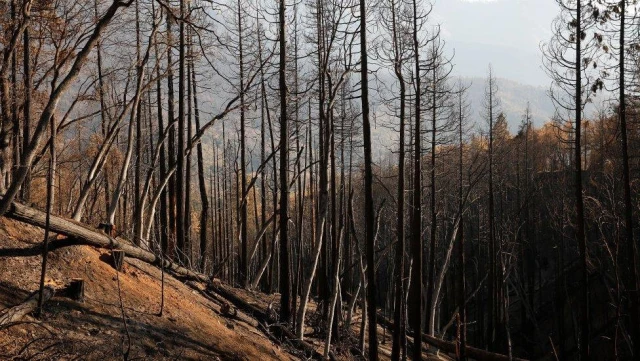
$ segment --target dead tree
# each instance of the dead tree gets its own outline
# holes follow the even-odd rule
[[[359,7],[360,23],[361,95],[363,126],[364,160],[365,171],[364,176],[365,208],[364,212],[365,222],[365,237],[367,268],[367,276],[368,286],[366,291],[368,308],[368,323],[369,343],[368,348],[369,360],[374,361],[378,361],[377,316],[376,297],[377,297],[375,269],[375,233],[374,224],[375,212],[373,200],[373,179],[371,145],[371,132],[369,102],[368,67],[366,12],[367,12],[366,5],[364,0],[360,0]]]
[[[288,129],[287,96],[286,71],[286,32],[285,17],[286,5],[285,0],[280,0],[278,13],[279,41],[279,85],[280,107],[280,163],[279,167],[280,185],[279,221],[280,243],[280,271],[279,290],[281,295],[280,316],[280,320],[286,323],[290,322],[291,316],[291,305],[290,266],[288,228],[288,206],[289,190],[288,163],[289,138]]]
[[[413,76],[414,90],[414,106],[413,115],[414,119],[413,130],[413,181],[412,204],[410,210],[410,249],[413,258],[408,300],[408,314],[409,324],[414,332],[421,332],[422,328],[423,313],[422,306],[423,285],[422,268],[423,268],[422,243],[422,150],[421,142],[422,130],[421,116],[423,111],[421,102],[422,94],[421,84],[422,64],[420,58],[420,52],[424,44],[424,40],[420,40],[419,36],[427,17],[432,9],[423,10],[418,0],[412,0],[412,49],[414,72]],[[414,342],[412,353],[414,360],[418,361],[422,360],[422,345],[418,342]]]
[[[105,30],[121,7],[127,7],[132,4],[132,0],[128,1],[114,0],[109,6],[103,15],[98,19],[94,28],[83,47],[77,52],[72,64],[60,83],[55,87],[46,101],[31,138],[26,152],[21,155],[21,167],[15,170],[11,182],[0,203],[0,215],[4,215],[17,195],[21,186],[28,174],[28,170],[31,166],[35,158],[40,143],[51,118],[55,113],[59,102],[69,88],[74,82],[80,73],[87,60],[89,55],[97,43],[100,36]],[[27,11],[30,8],[31,2],[28,1],[25,3]],[[18,36],[22,34],[21,28]],[[5,79],[1,75],[0,79]]]
[[[49,148],[50,158],[48,173],[47,177],[46,218],[45,222],[41,270],[39,292],[37,314],[41,317],[43,302],[44,304],[45,281],[47,269],[48,247],[50,232],[50,222],[54,193],[54,181],[57,161],[55,145],[56,147],[56,130],[55,117],[52,117],[50,123],[50,135],[51,139]]]
[[[588,253],[585,231],[585,217],[583,188],[582,127],[584,107],[595,92],[602,89],[603,84],[601,80],[596,78],[590,69],[596,68],[598,60],[593,51],[601,37],[594,36],[593,29],[597,19],[596,14],[598,10],[592,2],[557,0],[562,12],[554,21],[552,39],[543,48],[545,69],[552,79],[551,95],[559,115],[566,115],[573,118],[573,166],[575,213],[575,237],[580,256],[581,287],[579,307],[580,312],[579,323],[579,347],[582,360],[589,360],[589,289],[588,285],[589,275],[587,263]]]

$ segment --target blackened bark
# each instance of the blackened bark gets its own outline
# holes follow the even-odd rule
[[[589,361],[589,327],[588,304],[589,300],[587,258],[588,258],[585,231],[585,218],[583,192],[582,167],[581,131],[582,125],[582,68],[583,64],[582,43],[582,1],[578,0],[576,14],[576,31],[575,72],[576,76],[575,83],[575,143],[574,147],[575,163],[574,167],[576,220],[576,238],[579,248],[582,279],[580,302],[580,341],[579,345],[580,349],[581,361]]]
[[[178,129],[177,160],[176,158],[177,167],[175,175],[176,183],[176,244],[178,252],[178,259],[186,263],[190,254],[187,248],[185,233],[185,225],[187,221],[185,211],[185,167],[184,163],[185,147],[185,133],[186,129],[185,118],[185,36],[184,32],[185,0],[180,0],[180,7],[179,36],[179,67],[178,84]]]
[[[286,58],[285,13],[286,7],[285,0],[280,0],[279,11],[279,75],[280,115],[280,190],[279,219],[280,231],[280,272],[279,287],[281,295],[280,316],[280,321],[286,323],[290,322],[291,316],[291,297],[289,267],[290,262],[289,255],[288,222],[288,211],[289,183],[287,174],[288,162],[288,127],[286,75]]]
[[[377,294],[376,284],[375,245],[375,213],[373,201],[373,192],[372,188],[373,182],[372,167],[371,134],[369,102],[368,75],[368,59],[366,34],[367,30],[366,21],[366,7],[365,0],[360,0],[359,4],[360,16],[360,28],[361,84],[361,95],[363,127],[364,163],[365,169],[364,177],[365,197],[365,207],[364,211],[365,223],[365,236],[367,272],[367,293],[368,335],[369,339],[368,348],[369,361],[378,361],[377,314],[376,300]]]
[[[394,64],[394,71],[400,87],[399,142],[398,171],[398,177],[397,200],[398,207],[397,212],[397,224],[396,228],[397,236],[397,242],[395,250],[395,279],[394,302],[394,324],[391,361],[396,361],[400,360],[403,343],[402,339],[404,326],[403,308],[404,302],[404,263],[405,231],[405,209],[404,205],[405,199],[404,195],[405,191],[405,146],[406,86],[402,71],[402,64],[400,60],[401,56],[398,43],[395,2],[391,7],[392,13],[392,28],[395,55]]]
[[[241,250],[240,271],[241,283],[246,289],[249,285],[249,272],[247,230],[247,202],[245,198],[247,193],[246,170],[246,140],[245,125],[246,121],[245,116],[244,76],[243,26],[243,20],[241,11],[241,1],[238,0],[237,5],[238,27],[239,72],[240,92],[240,177],[241,193],[242,199],[239,210],[240,214],[240,232]]]
[[[625,232],[628,263],[627,290],[629,294],[629,307],[631,318],[630,322],[631,338],[633,341],[633,354],[636,358],[640,357],[640,312],[637,308],[640,307],[640,297],[638,284],[637,255],[637,251],[634,239],[633,209],[631,191],[631,187],[628,142],[626,111],[627,104],[625,90],[626,85],[625,72],[625,49],[626,41],[625,37],[626,15],[626,0],[620,0],[620,7],[619,64],[619,119],[620,125],[623,169],[623,173]]]
[[[413,259],[408,304],[408,319],[413,332],[420,333],[422,329],[423,312],[422,311],[422,251],[421,228],[422,208],[421,197],[422,199],[421,180],[421,98],[420,65],[418,31],[418,15],[417,0],[413,0],[413,52],[415,71],[415,101],[414,120],[415,122],[413,130],[414,140],[413,192],[412,205],[410,209],[411,233],[411,252]],[[418,361],[422,360],[422,346],[420,342],[414,342],[412,351],[413,361]]]

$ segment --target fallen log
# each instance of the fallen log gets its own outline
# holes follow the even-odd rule
[[[236,294],[231,287],[226,286],[219,282],[216,282],[206,289],[207,291],[216,293],[244,312],[260,322],[268,324],[276,322],[274,318],[270,317],[266,311],[255,305],[249,303]]]
[[[246,324],[256,328],[259,328],[261,324],[254,318],[248,315],[243,313],[237,312],[238,309],[228,303],[229,301],[217,294],[212,292],[207,292],[206,287],[203,287],[202,284],[194,281],[187,281],[185,284],[190,287],[197,292],[203,297],[212,303],[218,308],[209,307],[215,312],[225,317],[246,323]],[[235,311],[236,315],[235,316],[225,315],[223,308],[225,304],[229,304]]]
[[[465,350],[467,357],[480,361],[528,361],[524,359],[514,357],[510,359],[508,355],[506,355],[495,353],[469,346],[466,346]],[[455,354],[458,347],[455,342],[446,341],[426,334],[421,334],[421,339],[422,341],[443,351],[451,354]],[[389,320],[381,314],[378,314],[378,320],[379,324],[393,331],[393,322]],[[413,332],[407,331],[408,335],[414,337]]]
[[[192,271],[166,259],[162,259],[154,254],[138,247],[132,245],[123,240],[111,237],[101,231],[91,228],[84,224],[70,220],[57,216],[51,215],[50,220],[50,228],[52,232],[64,235],[74,240],[79,244],[84,244],[107,249],[118,249],[123,251],[127,257],[135,258],[159,266],[164,266],[164,269],[173,272],[179,276],[204,282],[209,282],[210,278],[203,274]],[[44,228],[45,226],[45,212],[36,209],[13,201],[5,216],[22,222]]]
[[[3,329],[19,321],[31,312],[35,311],[38,306],[39,292],[37,291],[29,296],[25,301],[15,306],[5,310],[0,313],[0,329]],[[45,286],[43,290],[43,304],[53,297],[55,290],[49,286]]]
[[[286,327],[279,324],[275,324],[268,327],[278,336],[285,339],[295,347],[295,348],[303,351],[307,357],[311,357],[318,360],[324,360],[326,359],[322,354],[317,351],[316,347],[306,341],[302,340],[298,338]],[[337,360],[332,351],[329,354],[329,360],[333,361]]]
[[[273,332],[277,337],[286,339],[290,343],[296,348],[304,352],[307,357],[311,357],[315,359],[321,360],[325,359],[322,354],[317,351],[316,347],[309,343],[298,338],[285,326],[276,322],[273,314],[255,305],[249,303],[235,293],[233,289],[220,283],[215,283],[208,290],[218,294],[232,303],[234,306],[257,319],[260,323],[264,325],[269,332]],[[332,352],[328,357],[332,360],[336,359]]]

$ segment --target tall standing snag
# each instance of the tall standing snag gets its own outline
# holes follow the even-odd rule
[[[185,166],[184,162],[185,148],[185,69],[185,46],[184,17],[186,16],[184,0],[180,0],[179,42],[179,64],[178,87],[178,145],[176,163],[177,163],[176,178],[176,243],[178,254],[178,259],[186,264],[190,256],[186,242],[186,229],[185,224],[186,220],[185,205],[185,187]]]
[[[579,300],[579,348],[581,360],[589,360],[589,320],[588,253],[585,229],[585,209],[583,189],[583,162],[582,135],[584,106],[590,102],[590,97],[603,86],[602,81],[596,78],[593,73],[597,67],[597,58],[594,52],[601,37],[593,29],[598,19],[599,10],[593,2],[581,0],[556,0],[562,11],[554,22],[552,39],[543,47],[544,55],[544,65],[548,74],[552,79],[551,96],[556,106],[556,111],[573,118],[573,168],[575,212],[574,217],[575,237],[579,252],[579,265],[581,277],[581,284]]]
[[[246,289],[249,285],[249,266],[248,255],[247,232],[247,201],[248,193],[246,177],[246,130],[245,107],[244,80],[244,60],[243,37],[243,25],[242,2],[238,0],[237,4],[238,38],[239,72],[239,79],[241,92],[240,96],[240,186],[241,184],[240,193],[242,198],[239,211],[240,237],[241,242],[240,263],[240,273],[241,283]]]
[[[627,252],[628,266],[627,268],[629,273],[625,280],[627,289],[630,294],[629,304],[630,314],[631,335],[633,346],[633,354],[636,358],[640,357],[640,306],[640,298],[638,278],[637,259],[637,247],[634,240],[634,225],[629,156],[629,152],[627,118],[626,82],[625,65],[625,56],[626,42],[625,33],[627,9],[627,0],[621,0],[619,10],[619,60],[619,98],[618,113],[620,128],[622,161],[623,167],[624,209],[626,246]]]
[[[361,95],[363,127],[364,162],[365,172],[364,176],[365,198],[365,208],[364,212],[365,222],[365,235],[367,270],[367,303],[369,343],[369,360],[374,361],[378,361],[377,318],[376,298],[377,294],[375,275],[375,235],[374,222],[375,215],[372,186],[373,181],[372,170],[371,139],[371,134],[368,85],[368,61],[366,33],[366,7],[365,0],[360,0],[359,4],[360,16],[360,45],[361,67]]]
[[[405,335],[405,287],[405,262],[404,258],[405,246],[405,165],[405,135],[407,88],[403,72],[404,60],[403,52],[408,44],[403,39],[404,34],[401,30],[399,13],[401,8],[396,0],[391,0],[389,4],[392,42],[393,68],[394,74],[399,85],[399,142],[397,198],[397,218],[396,222],[397,242],[395,248],[394,283],[394,326],[392,340],[392,349],[391,360],[399,361],[403,350]]]
[[[423,287],[422,274],[422,241],[421,236],[422,226],[421,217],[422,219],[421,162],[421,93],[420,70],[420,43],[418,39],[418,11],[417,0],[413,0],[413,27],[412,31],[413,49],[413,54],[415,70],[414,79],[415,83],[414,120],[415,123],[413,129],[414,134],[413,185],[412,205],[410,209],[410,235],[410,248],[413,260],[408,300],[409,323],[414,332],[420,333],[422,329],[422,291]],[[414,342],[412,352],[413,360],[418,361],[422,360],[422,346],[420,342]]]
[[[290,262],[289,257],[288,222],[288,210],[289,182],[287,174],[288,160],[288,145],[287,110],[286,67],[286,57],[285,16],[286,5],[284,0],[280,0],[279,13],[279,89],[281,114],[280,119],[280,202],[279,206],[280,246],[280,274],[279,287],[281,295],[280,318],[282,322],[289,323],[291,316],[291,298],[289,267]]]
[[[47,266],[48,250],[48,245],[50,230],[51,213],[52,209],[54,186],[54,182],[56,167],[56,155],[55,146],[56,130],[55,117],[51,117],[50,124],[51,138],[49,147],[50,155],[50,161],[47,178],[47,191],[45,228],[43,244],[43,248],[41,270],[37,313],[39,317],[42,313],[42,307],[45,300],[45,283]]]

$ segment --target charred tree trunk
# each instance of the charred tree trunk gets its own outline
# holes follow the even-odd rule
[[[578,0],[576,14],[576,31],[575,42],[576,47],[575,56],[575,87],[576,91],[575,96],[575,116],[574,173],[575,188],[576,232],[576,238],[578,245],[580,257],[580,265],[582,276],[582,280],[580,300],[580,339],[579,344],[581,359],[583,361],[589,361],[589,315],[588,311],[589,303],[588,275],[587,261],[588,257],[585,230],[585,218],[582,173],[582,150],[581,146],[582,116],[583,107],[582,102],[582,31],[582,1]]]
[[[186,129],[185,118],[185,49],[184,18],[186,14],[184,0],[180,0],[179,40],[178,93],[178,126],[176,158],[176,163],[177,167],[175,175],[176,183],[176,245],[178,253],[178,259],[186,265],[189,261],[189,254],[187,248],[185,232],[185,223],[188,221],[185,216],[185,167],[184,163],[185,147],[185,133]]]
[[[197,157],[198,179],[201,203],[200,224],[200,270],[205,273],[206,260],[207,236],[209,208],[210,208],[206,187],[204,172],[204,164],[202,143],[198,143],[197,148]],[[196,132],[200,132],[200,119],[199,106],[197,94],[198,90],[197,88],[196,75],[194,66],[192,64],[191,71],[191,79],[193,95],[194,113]]]
[[[56,132],[55,117],[52,117],[50,123],[50,133],[51,137],[49,150],[50,156],[49,168],[47,178],[46,217],[45,221],[43,246],[41,270],[39,291],[37,315],[41,317],[42,311],[42,307],[45,300],[45,281],[47,269],[48,248],[50,228],[50,222],[54,193],[54,181],[57,162],[55,144]]]
[[[285,0],[280,0],[279,9],[279,84],[280,106],[280,185],[279,221],[280,243],[280,266],[279,289],[281,294],[280,317],[281,322],[289,323],[291,318],[291,293],[289,267],[290,263],[289,254],[288,223],[288,208],[289,184],[287,172],[288,170],[288,149],[289,139],[288,128],[286,70],[286,36],[285,13],[286,7]]]
[[[627,256],[629,273],[626,280],[629,297],[630,322],[631,338],[633,345],[633,354],[636,358],[640,357],[640,307],[640,286],[638,282],[637,247],[634,238],[633,208],[629,159],[628,133],[626,111],[627,105],[626,96],[625,59],[625,49],[626,41],[625,37],[626,17],[626,0],[620,0],[620,7],[619,62],[619,116],[623,170],[624,206],[626,252]]]
[[[420,333],[422,329],[423,312],[422,311],[422,291],[423,287],[422,276],[422,241],[421,237],[422,231],[422,221],[421,160],[421,92],[419,46],[418,34],[417,0],[413,0],[413,35],[413,52],[415,71],[415,101],[413,136],[414,134],[413,184],[412,207],[410,208],[411,234],[411,252],[413,259],[409,295],[408,306],[410,325],[414,332]],[[413,361],[418,361],[422,360],[422,348],[420,342],[414,342],[412,353]]]
[[[367,298],[368,327],[369,343],[368,347],[369,361],[378,361],[377,316],[376,298],[377,296],[376,281],[375,248],[375,212],[373,200],[373,179],[372,164],[371,135],[368,80],[368,66],[366,12],[366,7],[365,0],[360,0],[359,4],[360,20],[360,46],[361,68],[360,74],[361,78],[361,95],[363,126],[364,162],[364,187],[365,207],[364,211],[365,223],[365,242],[366,248],[367,282],[366,294]]]
[[[239,213],[240,235],[241,248],[240,255],[240,282],[246,289],[249,285],[249,270],[248,251],[247,228],[247,202],[245,198],[247,196],[246,167],[246,134],[245,130],[246,122],[245,116],[244,73],[243,25],[243,20],[240,0],[237,1],[238,29],[239,73],[240,91],[240,179],[240,193],[243,198],[240,205]]]
[[[170,11],[167,11],[166,25],[167,39],[167,112],[169,131],[167,159],[169,169],[173,168],[176,164],[176,146],[175,141],[176,137],[175,124],[176,120],[175,115],[174,94],[173,49],[173,39],[172,26],[174,19]],[[171,243],[168,247],[168,257],[174,258],[176,254],[176,176],[174,172],[170,178],[167,191],[168,197],[168,238]]]
[[[394,71],[400,87],[399,142],[398,171],[398,177],[397,200],[398,207],[397,212],[397,224],[396,228],[397,236],[397,242],[395,250],[395,279],[394,302],[394,323],[391,361],[399,361],[401,356],[403,330],[405,321],[403,315],[404,293],[405,293],[404,280],[405,218],[405,146],[406,86],[402,72],[402,64],[400,61],[400,53],[397,32],[396,13],[395,2],[392,6],[392,28],[395,56],[394,63]]]
[[[28,24],[24,31],[23,40],[23,60],[24,94],[22,143],[21,154],[25,153],[30,140],[31,116],[32,85],[31,64],[31,45],[29,28]],[[30,166],[26,171],[27,173],[21,189],[21,198],[27,202],[30,200],[31,176]],[[26,167],[27,165],[20,163],[20,166]]]

